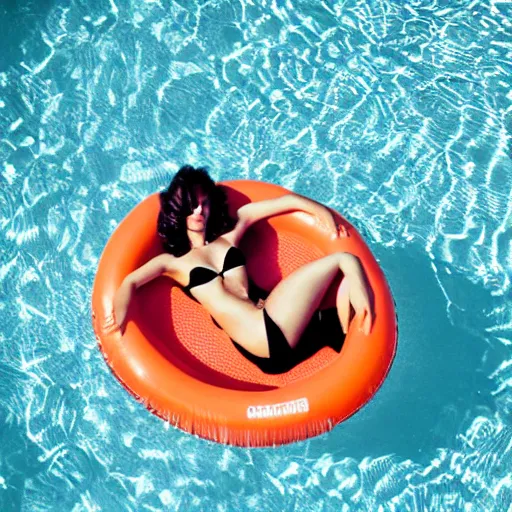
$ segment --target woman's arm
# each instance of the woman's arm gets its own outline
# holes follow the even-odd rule
[[[114,315],[115,321],[120,328],[122,334],[124,333],[126,318],[130,302],[136,289],[166,272],[171,272],[173,269],[173,256],[166,254],[161,254],[148,262],[127,276],[123,281],[116,293],[114,299]]]

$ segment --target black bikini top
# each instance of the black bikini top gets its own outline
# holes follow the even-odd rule
[[[223,274],[229,270],[246,264],[245,256],[241,250],[232,245],[225,255],[222,271],[218,274],[215,270],[208,268],[199,266],[192,269],[189,276],[189,284],[183,289],[189,293],[191,289],[195,287],[206,283],[214,279],[218,276],[224,277]]]

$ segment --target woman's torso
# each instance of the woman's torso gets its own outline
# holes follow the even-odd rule
[[[173,259],[173,271],[170,276],[185,289],[189,286],[192,272],[199,268],[213,271],[207,282],[192,287],[189,292],[209,313],[230,338],[246,346],[252,346],[255,353],[267,358],[268,348],[262,320],[262,311],[249,299],[249,281],[245,264],[240,264],[226,270],[220,275],[225,266],[228,253],[234,246],[235,238],[231,232],[218,238],[206,246],[191,250],[183,256]]]

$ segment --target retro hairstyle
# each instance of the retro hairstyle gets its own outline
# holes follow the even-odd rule
[[[187,253],[191,248],[187,233],[186,217],[192,214],[193,210],[197,205],[196,193],[198,188],[207,196],[210,202],[210,214],[206,225],[205,240],[209,242],[214,240],[234,227],[235,221],[229,217],[226,194],[212,179],[205,168],[195,168],[186,164],[174,176],[167,190],[160,193],[160,210],[157,223],[157,231],[162,243],[163,249],[167,252],[178,257]]]

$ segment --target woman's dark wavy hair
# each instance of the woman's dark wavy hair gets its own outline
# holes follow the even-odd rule
[[[205,168],[195,168],[185,164],[174,176],[167,190],[160,193],[160,210],[157,223],[157,231],[162,243],[164,251],[178,257],[184,255],[192,249],[187,234],[186,217],[190,215],[197,206],[196,192],[198,187],[208,196],[210,203],[210,213],[207,223],[205,235],[205,241],[211,242],[234,227],[235,221],[229,217],[226,194],[212,179]]]

